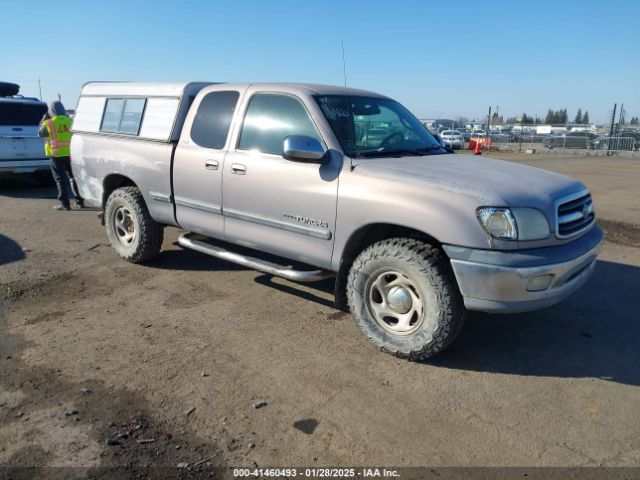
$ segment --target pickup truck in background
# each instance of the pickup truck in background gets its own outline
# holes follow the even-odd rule
[[[45,155],[43,139],[38,137],[39,122],[47,110],[47,105],[39,100],[18,95],[19,85],[0,81],[0,175],[26,173],[30,174],[35,173],[43,183],[50,183],[52,179],[50,172],[50,161]]]
[[[358,326],[374,344],[393,355],[414,360],[434,356],[453,341],[463,324],[467,310],[494,312],[518,312],[549,307],[577,290],[591,276],[604,235],[595,223],[593,204],[587,187],[570,177],[514,163],[457,154],[444,147],[405,107],[390,98],[367,91],[328,86],[298,84],[116,83],[86,83],[78,101],[71,147],[75,177],[85,201],[101,207],[109,241],[120,257],[131,262],[145,262],[160,252],[165,225],[185,229],[178,242],[181,246],[295,281],[312,282],[335,276],[336,307],[350,310]],[[369,125],[375,125],[376,135],[361,135]]]

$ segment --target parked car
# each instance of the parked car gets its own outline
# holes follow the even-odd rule
[[[440,136],[447,146],[455,150],[458,149],[465,149],[465,142],[464,137],[460,131],[454,130],[445,130],[440,133]]]
[[[621,131],[616,135],[622,139],[633,139],[633,145],[631,148],[634,150],[640,150],[640,131]],[[627,142],[626,140],[622,140],[626,148]]]
[[[401,358],[418,359],[436,355],[455,339],[469,309],[487,312],[519,312],[552,306],[577,290],[592,274],[604,235],[596,224],[592,200],[586,186],[573,178],[516,163],[449,152],[402,104],[376,93],[341,87],[295,84],[177,84],[89,83],[83,87],[77,108],[71,149],[75,176],[84,200],[102,208],[106,234],[117,255],[134,264],[152,259],[161,249],[165,225],[185,229],[178,242],[181,246],[291,280],[314,281],[335,277],[335,298],[338,308],[349,309],[361,331],[378,347]],[[365,145],[355,131],[356,121],[384,119],[388,131],[375,148]]]
[[[0,82],[0,175],[24,173],[36,174],[42,182],[51,182],[49,159],[45,156],[43,139],[38,137],[38,130],[40,121],[47,110],[47,105],[36,98],[28,98],[18,95],[19,86],[15,84]]]
[[[556,148],[575,148],[582,149],[593,148],[592,141],[599,137],[597,135],[591,132],[583,131],[575,131],[560,135],[549,136],[545,139],[543,145],[547,148],[551,149]]]

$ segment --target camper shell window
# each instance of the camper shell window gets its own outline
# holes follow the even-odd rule
[[[145,109],[147,98],[107,98],[101,125],[100,131],[111,133],[117,133],[138,136]]]

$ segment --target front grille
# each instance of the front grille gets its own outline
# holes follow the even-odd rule
[[[556,224],[556,236],[559,238],[565,238],[577,235],[592,225],[595,220],[595,216],[591,196],[586,190],[560,200],[557,205]]]

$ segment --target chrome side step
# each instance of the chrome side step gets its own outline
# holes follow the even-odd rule
[[[330,272],[322,270],[305,271],[303,270],[295,270],[291,267],[277,264],[257,258],[243,255],[229,251],[217,246],[212,245],[203,241],[191,238],[192,233],[188,232],[181,235],[178,239],[178,244],[185,248],[191,249],[212,256],[238,264],[263,272],[298,282],[314,282],[330,278],[335,275]]]

